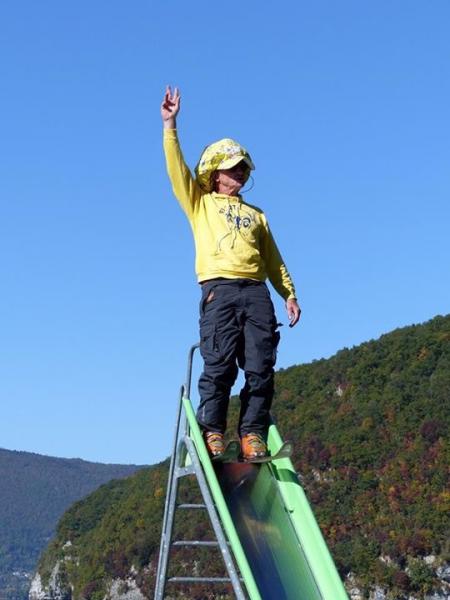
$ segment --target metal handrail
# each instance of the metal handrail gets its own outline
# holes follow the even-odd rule
[[[185,397],[190,398],[191,384],[192,378],[192,373],[193,357],[196,349],[200,347],[199,342],[190,348],[188,355],[188,360],[186,378],[186,382],[184,386],[184,391]]]

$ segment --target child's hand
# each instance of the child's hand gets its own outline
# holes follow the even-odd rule
[[[176,86],[172,95],[171,87],[167,85],[165,94],[164,99],[161,105],[161,115],[165,126],[169,126],[171,128],[175,128],[176,117],[180,109],[180,96],[179,91]]]
[[[300,319],[301,311],[296,299],[294,298],[286,300],[286,309],[290,322],[289,327],[294,327]]]

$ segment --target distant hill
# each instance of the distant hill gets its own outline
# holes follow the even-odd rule
[[[58,520],[69,506],[111,479],[125,477],[137,471],[138,466],[111,465],[88,462],[78,459],[68,459],[49,457],[31,453],[0,449],[0,600],[20,600],[27,597],[30,577],[35,569],[38,557],[54,534]]]
[[[448,537],[450,508],[448,491],[450,383],[450,316],[435,318],[425,324],[402,328],[354,348],[342,350],[329,359],[290,368],[277,372],[274,411],[283,436],[295,441],[294,461],[305,489],[339,570],[354,598],[369,598],[400,600],[448,599],[450,578]],[[127,480],[109,483],[69,509],[59,523],[56,536],[41,560],[39,573],[32,586],[41,593],[46,589],[48,599],[96,600],[125,598],[125,590],[131,590],[134,598],[152,598],[167,474],[167,463],[137,473]],[[207,539],[211,534],[197,515],[177,522],[177,539]],[[221,562],[209,549],[206,555],[208,574],[220,574]],[[192,555],[186,556],[179,551],[175,560],[186,575],[192,567]],[[182,494],[182,501],[192,501],[196,495],[192,482],[186,482]],[[210,591],[197,587],[192,598],[214,598]]]

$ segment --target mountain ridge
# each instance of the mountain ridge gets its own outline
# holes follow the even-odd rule
[[[71,504],[90,493],[100,485],[115,478],[129,476],[141,467],[136,465],[123,465],[98,463],[77,458],[59,458],[26,451],[0,448],[0,599],[17,600],[26,597],[26,589],[40,553],[53,536],[58,519]]]

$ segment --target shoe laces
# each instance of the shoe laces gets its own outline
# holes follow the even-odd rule
[[[265,442],[261,435],[257,434],[251,434],[244,435],[245,444],[251,447],[252,451],[256,454],[267,454],[267,447]]]
[[[210,451],[214,454],[220,454],[223,450],[224,441],[223,440],[223,434],[216,432],[206,432],[205,437],[206,443]]]
[[[247,439],[247,443],[253,446],[264,445],[265,447],[265,444],[261,436],[257,434],[248,434]]]

